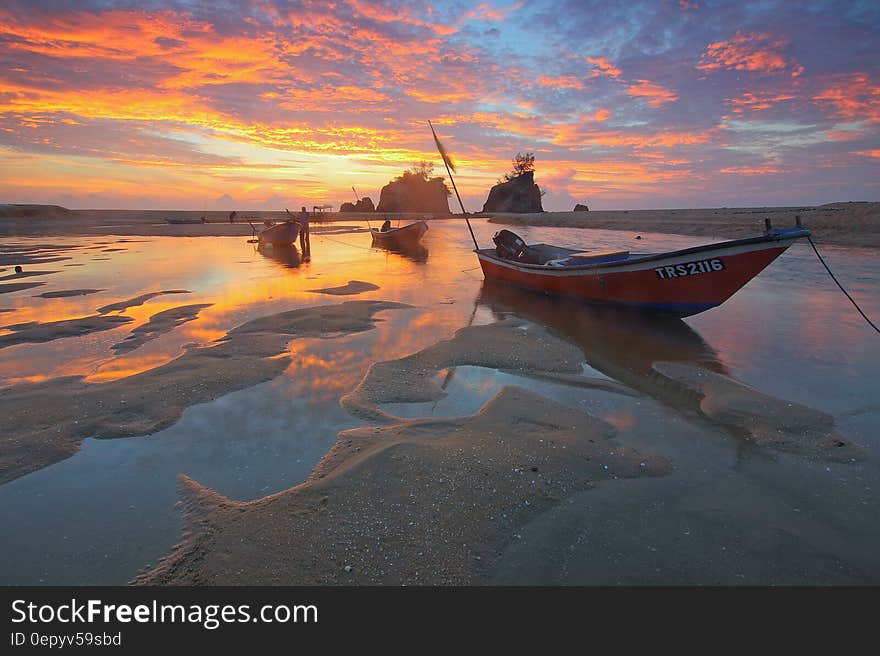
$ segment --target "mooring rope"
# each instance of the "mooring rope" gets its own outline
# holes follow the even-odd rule
[[[372,246],[369,247],[358,244],[349,243],[339,239],[335,239],[326,234],[316,233],[319,237],[324,239],[350,247],[355,248],[365,249],[370,251],[375,250]]]
[[[815,244],[809,235],[807,239],[816,255],[832,279],[846,296],[865,320],[876,332],[880,333],[880,329],[872,322],[848,292],[843,287],[820,254]]]

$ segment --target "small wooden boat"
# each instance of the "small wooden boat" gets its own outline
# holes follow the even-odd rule
[[[208,222],[204,217],[198,219],[182,218],[173,219],[171,218],[166,218],[166,222],[170,224],[176,225],[181,224],[200,224]]]
[[[635,254],[625,250],[586,252],[543,244],[528,245],[514,233],[504,229],[495,235],[496,248],[476,250],[485,278],[547,294],[577,298],[585,301],[644,309],[682,317],[693,315],[718,306],[741,288],[786,250],[796,239],[809,236],[811,231],[799,226],[779,229],[768,229],[759,237],[728,241],[663,253]]]
[[[371,229],[372,242],[373,246],[392,249],[404,249],[416,247],[428,229],[428,225],[423,219],[414,223],[398,228],[390,228],[384,231],[374,228]]]
[[[297,222],[289,220],[275,224],[261,231],[258,235],[259,244],[270,244],[274,246],[280,246],[289,247],[295,244],[299,231],[300,226]]]

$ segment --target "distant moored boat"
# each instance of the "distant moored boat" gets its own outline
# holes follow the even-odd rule
[[[375,246],[394,249],[405,249],[417,246],[428,229],[427,223],[423,220],[398,228],[390,228],[384,231],[375,228],[371,228],[372,244]]]
[[[205,217],[197,219],[185,218],[166,218],[166,222],[170,224],[197,224],[206,223],[207,221]]]
[[[291,219],[266,228],[258,234],[258,239],[261,244],[270,244],[274,246],[290,246],[295,244],[299,231],[299,224]]]

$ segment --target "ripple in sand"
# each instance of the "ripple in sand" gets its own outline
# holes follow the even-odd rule
[[[66,290],[46,292],[42,294],[36,295],[33,297],[50,298],[59,298],[77,296],[88,295],[105,291],[104,289],[76,289],[72,290]]]
[[[27,289],[47,284],[44,282],[30,282],[28,283],[14,283],[0,284],[0,294],[6,293],[10,293]]]
[[[146,293],[128,300],[126,300],[107,305],[97,309],[97,313],[104,314],[111,312],[124,310],[130,307],[134,307],[142,305],[147,301],[158,296],[168,294],[177,294],[192,293],[188,290],[178,289]]]
[[[372,283],[355,280],[350,280],[347,284],[340,286],[327,288],[307,290],[312,293],[319,293],[333,295],[354,295],[370,291],[378,290],[380,287]]]
[[[5,329],[15,331],[9,334],[0,335],[0,349],[22,343],[41,343],[63,338],[81,336],[86,334],[109,330],[134,320],[130,317],[117,315],[111,316],[95,315],[91,316],[45,323],[35,322],[5,326]]]
[[[58,273],[60,271],[48,270],[44,271],[38,270],[36,271],[24,271],[17,273],[10,274],[0,277],[0,281],[18,279],[28,277],[48,275]]]

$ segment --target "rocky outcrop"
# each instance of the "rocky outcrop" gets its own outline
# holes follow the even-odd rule
[[[16,204],[0,204],[0,218],[18,218],[22,217],[47,218],[63,218],[74,215],[74,211],[60,206],[54,205]]]
[[[349,202],[342,203],[339,212],[375,212],[375,207],[372,200],[368,197],[363,197],[353,204]]]
[[[534,171],[528,171],[505,182],[495,185],[491,190],[482,210],[484,212],[534,213],[543,212],[540,189],[534,181]]]
[[[588,212],[590,208],[586,205],[582,204],[576,204],[573,210],[575,212]]]
[[[418,175],[406,174],[384,186],[381,191],[379,203],[376,212],[422,212],[436,214],[450,214],[448,202],[449,190],[441,177],[426,179]]]
[[[339,212],[375,212],[376,208],[373,204],[372,200],[369,196],[365,196],[355,203],[344,203],[339,206]]]

